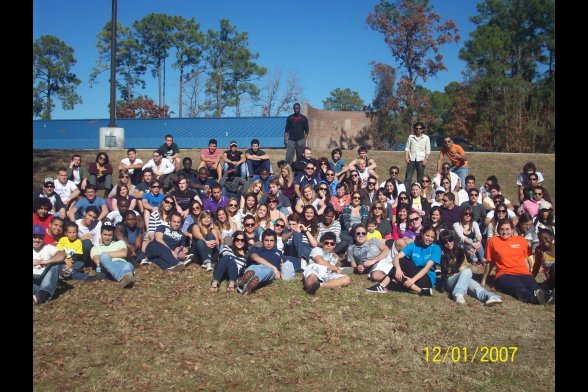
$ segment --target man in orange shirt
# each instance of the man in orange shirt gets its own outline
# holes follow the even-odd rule
[[[530,271],[532,263],[528,258],[531,254],[527,240],[523,237],[517,235],[513,237],[514,225],[510,220],[506,219],[498,223],[498,235],[489,239],[486,246],[485,254],[487,261],[485,266],[481,285],[485,286],[486,280],[492,268],[496,265],[496,272],[494,284],[497,290],[510,295],[523,302],[538,304],[543,304],[546,302],[545,293],[540,287],[534,278]]]
[[[440,152],[437,164],[437,171],[440,175],[443,157],[446,154],[451,163],[451,171],[458,175],[460,178],[462,189],[466,183],[465,177],[469,174],[468,162],[465,155],[465,152],[462,147],[454,143],[450,136],[444,136],[444,144]]]

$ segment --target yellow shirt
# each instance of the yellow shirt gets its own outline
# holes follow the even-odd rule
[[[380,232],[377,230],[372,231],[374,232],[367,232],[367,240],[374,238],[376,238],[382,240],[382,236]]]

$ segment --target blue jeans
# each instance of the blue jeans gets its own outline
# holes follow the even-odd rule
[[[190,253],[194,254],[202,264],[216,262],[218,259],[218,247],[209,248],[203,240],[197,240],[192,242],[193,244],[190,249]],[[213,240],[216,238],[210,231],[205,237],[206,240]]]
[[[112,278],[118,282],[122,279],[123,275],[129,272],[133,273],[134,269],[133,265],[127,261],[113,260],[111,256],[107,253],[104,253],[99,256],[100,265],[110,274]]]
[[[471,261],[474,262],[478,262],[478,261],[483,264],[485,264],[486,263],[484,250],[484,246],[480,246],[480,248],[476,251],[474,255],[470,254],[469,251],[475,248],[473,246],[463,243],[462,242],[461,247],[464,251],[466,253],[466,257]],[[474,240],[475,243],[478,240]]]
[[[268,284],[274,281],[275,275],[273,269],[264,265],[256,264],[248,267],[244,272],[244,275],[248,271],[253,271],[259,280],[258,288],[264,284]]]
[[[422,161],[409,161],[406,171],[404,181],[406,189],[410,190],[412,184],[412,180],[415,169],[417,173],[417,178],[416,182],[420,183],[421,179],[425,173],[425,167]]]
[[[172,252],[171,249],[155,240],[149,242],[146,248],[146,257],[151,261],[156,264],[161,268],[165,270],[178,264],[179,262]]]
[[[242,178],[246,178],[246,171],[247,169],[245,165],[241,164],[240,164],[236,166],[236,170],[235,173],[236,175],[241,177]],[[224,161],[223,168],[223,173],[225,173],[229,168],[229,164],[225,162]]]
[[[228,255],[223,255],[216,264],[214,269],[213,278],[214,281],[221,282],[224,276],[227,276],[229,282],[235,282],[238,276],[238,268],[237,264],[232,256]]]
[[[252,176],[260,174],[263,169],[267,169],[267,171],[271,173],[271,171],[270,160],[263,160],[259,161],[247,160],[246,163],[248,172],[248,176]]]
[[[302,235],[306,235],[299,232],[294,232],[292,238],[292,242],[296,251],[296,256],[299,257],[304,257],[307,261],[309,260],[309,256],[312,250],[309,243],[307,242],[303,242],[302,239]]]
[[[42,290],[48,292],[50,297],[53,297],[55,293],[59,278],[59,273],[64,264],[57,264],[46,268],[41,275],[33,275],[33,294],[34,294]]]
[[[469,167],[467,166],[463,166],[458,168],[456,167],[451,167],[449,171],[453,172],[459,176],[461,183],[461,188],[465,189],[466,180],[465,179],[469,172]]]
[[[302,160],[305,147],[306,147],[306,140],[307,139],[303,138],[296,141],[292,140],[287,140],[286,148],[287,148],[285,160],[290,165],[292,164],[295,152],[297,160]]]
[[[467,293],[481,301],[484,302],[494,295],[486,290],[476,281],[472,277],[473,273],[471,269],[468,268],[451,276],[447,280],[446,290],[454,295],[460,293],[465,295]]]
[[[495,282],[495,286],[499,291],[512,296],[520,301],[530,303],[536,303],[534,291],[540,289],[540,287],[532,275],[510,275],[502,274]]]

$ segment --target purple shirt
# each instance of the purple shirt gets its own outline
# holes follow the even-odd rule
[[[212,213],[216,213],[216,212],[219,208],[223,208],[227,206],[228,202],[228,200],[225,196],[221,195],[221,197],[219,201],[215,201],[212,197],[207,198],[204,202],[203,209],[211,212]]]

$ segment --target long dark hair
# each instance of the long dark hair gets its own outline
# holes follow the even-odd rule
[[[430,225],[426,225],[417,236],[414,241],[416,245],[422,248],[425,248],[429,246],[425,244],[423,238],[425,233],[429,231],[431,231],[434,233],[434,237],[436,237],[436,232],[434,228]]]
[[[247,254],[248,250],[248,245],[247,236],[244,230],[236,230],[232,235],[232,243],[230,247],[232,250],[234,254],[239,254],[238,250],[235,246],[235,240],[238,235],[242,235],[245,239],[243,248],[244,254]]]

